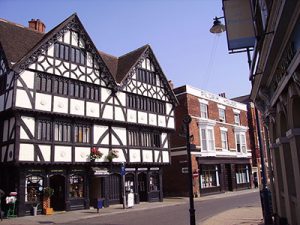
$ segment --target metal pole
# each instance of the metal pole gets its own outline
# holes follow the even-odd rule
[[[126,197],[125,182],[125,163],[123,163],[121,167],[121,171],[123,186],[123,209],[126,209]]]
[[[192,119],[191,118],[189,115],[186,115],[183,120],[184,123],[186,127],[186,145],[187,149],[188,167],[188,174],[189,188],[189,192],[190,210],[189,208],[190,216],[190,225],[196,225],[195,220],[195,211],[194,206],[193,187],[192,172],[191,153],[190,138],[189,125]]]

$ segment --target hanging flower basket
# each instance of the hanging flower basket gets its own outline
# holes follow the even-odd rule
[[[106,159],[110,162],[112,162],[114,158],[118,158],[119,156],[119,151],[114,149],[113,150],[112,149],[106,157]]]
[[[102,152],[97,149],[99,148],[93,147],[91,150],[90,156],[89,157],[91,162],[93,162],[97,159],[100,159],[101,158],[103,154]]]

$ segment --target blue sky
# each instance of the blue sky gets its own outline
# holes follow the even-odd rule
[[[98,49],[116,56],[120,56],[145,44],[150,44],[167,78],[173,81],[175,87],[186,84],[218,94],[224,92],[228,98],[249,94],[251,88],[246,53],[234,54],[228,54],[226,36],[225,32],[219,36],[211,34],[209,30],[212,25],[214,16],[223,16],[221,0],[25,0],[0,0],[1,18],[27,26],[29,19],[41,19],[46,25],[46,31],[48,31],[75,12],[77,13],[81,21]]]

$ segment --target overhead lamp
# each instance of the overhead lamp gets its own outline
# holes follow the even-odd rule
[[[214,20],[213,25],[210,30],[211,33],[215,34],[219,34],[226,31],[225,25],[221,23],[220,19],[225,17],[215,17]]]

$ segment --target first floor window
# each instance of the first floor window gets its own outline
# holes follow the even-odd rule
[[[25,202],[40,202],[42,201],[43,185],[43,177],[40,176],[30,175],[26,177],[25,184]]]
[[[79,175],[71,175],[69,179],[70,186],[69,189],[69,196],[72,198],[79,198],[84,197],[84,180],[83,176]]]
[[[151,147],[160,148],[161,146],[161,135],[159,132],[155,131],[154,132],[148,131],[130,130],[128,130],[128,145],[131,146],[136,146]]]
[[[74,134],[75,142],[80,143],[89,143],[90,141],[90,127],[87,125],[75,125],[74,128]]]
[[[246,133],[236,133],[236,144],[237,152],[241,152],[245,154],[247,153],[246,145],[245,134]]]
[[[200,175],[200,184],[201,188],[205,188],[216,187],[220,186],[219,179],[219,174],[218,172],[219,170],[217,165],[203,165],[201,166]]]
[[[225,131],[221,130],[221,135],[222,149],[228,149],[227,135],[227,131]]]
[[[249,183],[249,174],[248,165],[237,165],[236,168],[236,178],[237,184]]]
[[[214,133],[212,128],[201,128],[201,140],[202,148],[200,148],[204,151],[211,151],[215,150],[214,139]]]
[[[38,140],[51,141],[51,121],[41,120],[39,121],[38,122],[38,133],[37,138]]]
[[[66,123],[55,122],[54,127],[54,139],[55,141],[66,142],[71,142],[71,125]]]

